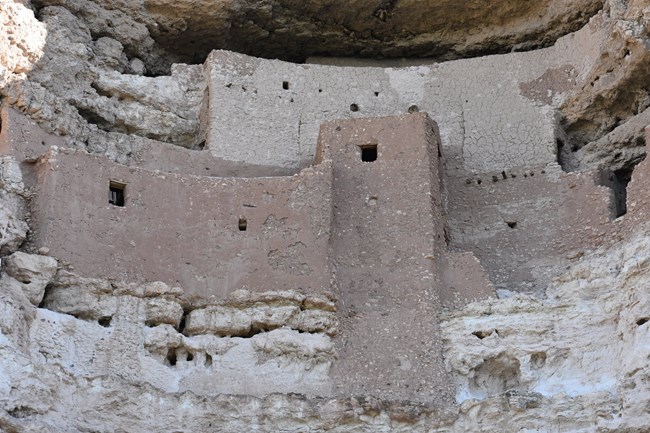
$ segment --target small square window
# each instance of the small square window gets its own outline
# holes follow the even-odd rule
[[[375,144],[370,144],[366,145],[360,146],[361,150],[361,160],[364,162],[371,162],[376,161],[377,157],[377,145]]]
[[[247,220],[244,218],[240,218],[238,224],[239,231],[246,231],[247,229]]]
[[[125,192],[126,184],[121,182],[115,181],[109,181],[109,204],[122,207],[125,205]]]

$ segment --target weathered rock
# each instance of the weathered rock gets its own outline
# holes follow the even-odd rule
[[[25,206],[23,197],[25,194],[22,174],[15,160],[10,157],[1,157],[0,163],[0,255],[7,255],[17,250],[26,238],[29,228],[25,221]]]
[[[10,80],[24,79],[26,75],[40,58],[44,47],[46,34],[45,25],[35,19],[33,11],[22,2],[4,1],[0,10],[0,28],[4,31],[0,32],[0,89],[6,86]]]
[[[23,291],[32,304],[39,305],[43,298],[46,286],[50,283],[57,271],[57,262],[54,258],[46,256],[27,254],[19,251],[3,259],[2,264],[3,271],[20,282],[22,286]]]
[[[14,251],[22,244],[26,237],[28,231],[28,227],[26,223],[18,218],[13,212],[5,207],[4,204],[0,203],[0,254],[8,254]]]
[[[609,31],[604,32],[605,38],[595,38],[593,42],[601,55],[586,71],[582,71],[585,81],[564,102],[560,108],[565,118],[564,123],[569,140],[567,147],[576,149],[599,138],[650,106],[650,77],[648,73],[650,69],[650,11],[645,0],[633,0],[628,2],[610,1],[604,11],[592,20],[591,27],[601,26]]]
[[[258,56],[275,57],[296,61],[311,55],[325,53],[336,56],[387,57],[427,56],[449,58],[547,45],[561,35],[579,28],[602,6],[602,0],[586,0],[526,2],[501,2],[486,4],[476,2],[461,5],[453,1],[439,0],[434,2],[360,1],[352,3],[335,0],[305,3],[293,0],[268,0],[260,3],[232,0],[220,3],[218,8],[207,2],[156,0],[145,4],[124,2],[115,3],[104,0],[67,0],[63,2],[50,0],[36,0],[38,7],[60,4],[74,12],[84,11],[80,18],[96,33],[108,34],[118,40],[131,52],[146,60],[151,50],[151,37],[173,57],[185,62],[198,63],[214,48],[230,49]]]

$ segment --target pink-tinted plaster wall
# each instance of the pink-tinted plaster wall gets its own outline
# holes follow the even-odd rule
[[[71,150],[53,150],[36,164],[37,184],[32,202],[33,222],[32,245],[48,247],[51,255],[68,263],[84,275],[133,281],[161,281],[182,286],[188,296],[221,298],[240,288],[258,291],[292,289],[314,292],[329,290],[330,278],[328,253],[331,207],[331,173],[329,164],[325,163],[290,177],[242,178],[198,177],[156,172],[116,164],[104,157]],[[108,204],[109,184],[111,180],[125,183],[125,205],[121,207]],[[240,220],[246,220],[246,231],[240,230]]]

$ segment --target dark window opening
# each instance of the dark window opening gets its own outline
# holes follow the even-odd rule
[[[109,181],[109,204],[122,207],[125,205],[125,188],[127,184],[115,181]]]
[[[556,138],[556,156],[557,162],[563,170],[563,171],[567,172],[571,170],[573,162],[573,157],[570,146],[567,146],[564,141],[560,138]]]
[[[359,106],[355,103],[354,103],[350,105],[350,111],[354,112],[358,112],[359,110]]]
[[[509,228],[514,229],[517,227],[517,222],[513,221],[507,221],[506,224],[507,224]]]
[[[630,182],[634,166],[617,170],[613,172],[612,187],[614,194],[615,200],[616,218],[625,215],[627,211],[627,187]]]
[[[192,353],[188,353],[186,359],[189,363],[189,361],[193,361],[194,357]]]
[[[103,317],[98,320],[99,325],[100,325],[103,327],[110,327],[112,319],[112,317]]]
[[[244,218],[240,218],[238,224],[239,231],[246,231],[247,229],[247,220]]]
[[[361,160],[364,162],[371,162],[376,161],[377,157],[377,146],[376,144],[372,144],[370,145],[366,145],[360,146],[361,150]]]
[[[412,105],[408,108],[408,112],[410,113],[414,113],[419,112],[419,107],[416,105]]]
[[[177,362],[177,360],[176,353],[174,349],[169,349],[168,352],[166,359],[169,366],[175,366]]]
[[[282,86],[284,90],[288,90],[289,88],[289,82],[287,81],[283,81]]]

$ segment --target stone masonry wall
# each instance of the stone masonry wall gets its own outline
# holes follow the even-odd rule
[[[332,159],[334,169],[332,250],[337,283],[342,300],[339,315],[344,331],[337,341],[339,360],[334,364],[332,373],[340,395],[370,394],[390,399],[413,399],[438,403],[450,402],[452,392],[442,362],[437,318],[440,312],[440,259],[445,251],[438,171],[439,137],[436,124],[423,114],[376,119],[361,119],[328,122],[321,131],[319,145],[324,157]],[[368,148],[376,150],[375,161],[362,153]]]
[[[556,166],[511,169],[471,177],[458,175],[445,178],[446,198],[449,226],[449,245],[452,250],[472,251],[486,268],[492,282],[496,287],[516,291],[543,291],[552,279],[573,255],[586,248],[591,248],[599,244],[611,228],[610,222],[616,215],[613,193],[610,188],[597,185],[595,173],[564,173]]]
[[[245,288],[258,291],[296,289],[318,292],[329,289],[328,246],[331,208],[330,199],[331,184],[329,166],[325,164],[292,177],[258,178],[217,178],[184,176],[121,166],[101,156],[88,155],[84,152],[54,149],[36,164],[38,183],[32,202],[33,228],[31,242],[34,248],[47,247],[53,255],[89,276],[134,281],[161,281],[184,288],[188,296],[213,297],[219,299],[238,289]],[[124,207],[108,204],[109,181],[126,183]]]
[[[350,118],[377,117],[417,111],[427,112],[439,124],[443,148],[451,148],[443,154],[460,155],[464,170],[475,173],[546,164],[556,161],[556,140],[559,130],[554,109],[572,89],[584,84],[589,65],[597,60],[599,43],[606,35],[597,28],[587,28],[561,39],[552,47],[541,50],[401,68],[368,67],[372,62],[339,59],[313,59],[327,64],[296,64],[256,58],[224,51],[213,51],[205,63],[208,85],[210,114],[207,120],[206,146],[210,152],[225,159],[280,166],[301,166],[313,158],[319,126],[323,121]]]

